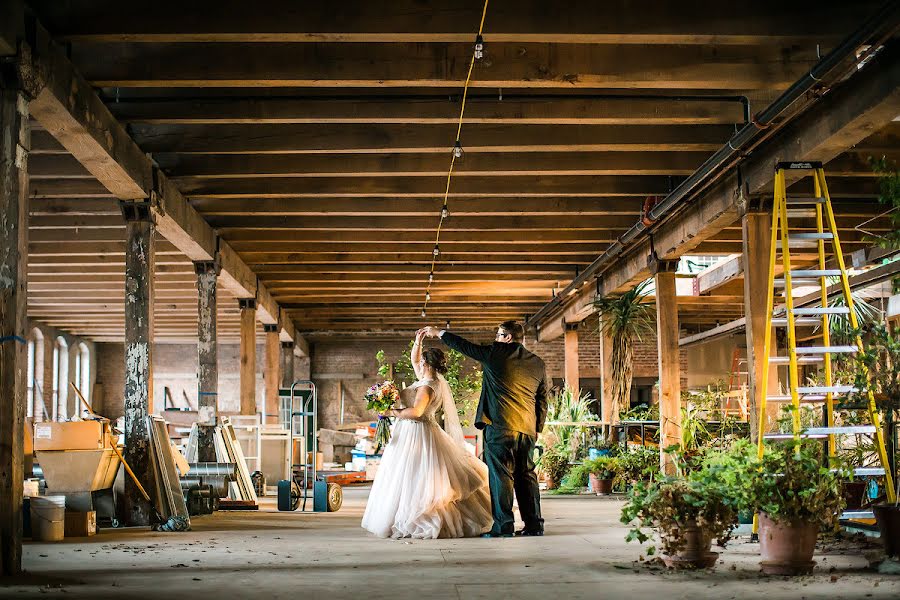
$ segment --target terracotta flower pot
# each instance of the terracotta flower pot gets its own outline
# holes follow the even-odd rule
[[[612,493],[612,489],[613,479],[601,479],[592,473],[589,476],[590,488],[592,492],[598,495],[608,495]]]
[[[546,483],[546,490],[553,490],[558,488],[559,483],[556,479],[549,476],[544,476],[544,480]]]
[[[685,539],[685,546],[673,556],[664,554],[660,557],[668,568],[683,570],[692,569],[702,569],[714,567],[720,553],[710,551],[712,540],[709,533],[697,526],[695,522],[691,521],[681,528],[681,532]]]
[[[801,575],[811,573],[816,563],[812,560],[819,529],[818,524],[814,522],[799,521],[795,522],[774,521],[762,512],[759,516],[759,530],[761,561],[761,570],[768,575]]]
[[[884,545],[885,551],[888,556],[900,556],[900,506],[894,505],[878,505],[873,508],[882,541]]]

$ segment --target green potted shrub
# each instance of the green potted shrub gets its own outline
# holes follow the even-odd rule
[[[818,533],[823,528],[834,528],[844,507],[841,484],[847,474],[841,469],[833,470],[825,464],[821,442],[809,439],[767,444],[762,459],[757,458],[756,451],[746,444],[736,445],[732,452],[729,474],[734,494],[742,507],[759,514],[759,531],[762,572],[772,575],[797,575],[810,573],[816,563],[812,560]]]
[[[568,451],[557,447],[551,447],[544,452],[539,458],[537,462],[537,466],[540,473],[546,482],[548,490],[553,490],[557,488],[569,469],[569,455]]]
[[[654,528],[659,536],[663,552],[662,559],[669,568],[682,569],[712,568],[719,554],[711,551],[712,540],[716,540],[724,548],[737,521],[737,503],[714,468],[701,468],[685,477],[667,477],[651,482],[637,482],[628,494],[626,503],[621,512],[621,522],[631,526],[625,541],[639,540],[642,544],[651,538],[643,528]],[[655,554],[656,546],[650,546],[648,553]]]
[[[652,446],[635,446],[619,453],[619,478],[627,487],[639,481],[644,481],[652,479],[658,476],[660,472],[660,453],[658,447]]]
[[[872,390],[876,405],[883,418],[883,433],[886,445],[890,472],[896,476],[897,471],[896,458],[898,448],[894,447],[895,441],[894,433],[900,409],[900,332],[894,334],[882,323],[869,328],[864,335],[863,352],[857,353],[854,387],[860,390]],[[895,503],[884,503],[873,507],[886,552],[890,556],[900,555],[900,506],[895,498]],[[868,393],[861,392],[853,395],[855,400],[864,404],[868,402]]]
[[[608,495],[612,493],[613,483],[619,474],[620,470],[620,463],[618,458],[607,456],[602,456],[585,462],[589,475],[589,483],[591,491],[598,495]]]

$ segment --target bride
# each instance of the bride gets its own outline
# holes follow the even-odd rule
[[[384,414],[398,418],[392,429],[392,436],[384,451],[363,518],[362,527],[379,537],[434,539],[477,536],[490,529],[493,523],[488,485],[486,465],[468,451],[450,389],[443,375],[447,371],[446,358],[441,349],[422,350],[423,329],[416,333],[411,358],[418,381],[401,392],[402,409],[392,409]],[[444,430],[436,421],[435,414],[442,408],[444,415]]]

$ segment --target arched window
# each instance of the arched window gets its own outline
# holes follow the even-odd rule
[[[44,363],[44,337],[40,330],[36,328],[32,330],[28,345],[27,397],[26,408],[27,416],[31,417],[36,421],[46,420],[43,391]]]
[[[87,345],[80,342],[76,348],[75,361],[75,374],[73,381],[89,404],[90,402],[90,353]],[[81,415],[85,408],[76,394],[73,400],[75,407],[74,416]]]
[[[66,403],[67,395],[68,367],[68,345],[64,338],[60,336],[56,340],[53,353],[53,391],[52,395],[53,409],[53,420],[58,421],[65,421],[68,417],[68,411]]]

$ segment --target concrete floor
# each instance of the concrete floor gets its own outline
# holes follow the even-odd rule
[[[484,599],[643,598],[663,599],[738,598],[900,598],[900,576],[880,575],[870,570],[861,548],[829,547],[818,553],[816,574],[800,578],[762,578],[758,573],[758,545],[740,539],[729,546],[715,572],[671,573],[655,565],[637,562],[641,547],[623,542],[624,529],[617,520],[621,501],[589,497],[548,497],[543,502],[548,534],[542,538],[403,541],[373,539],[358,527],[368,490],[347,489],[342,510],[332,514],[278,513],[269,499],[259,513],[223,513],[195,519],[192,533],[154,533],[147,530],[104,530],[93,538],[70,539],[58,544],[26,543],[24,564],[29,576],[15,582],[0,580],[0,597],[24,598],[59,594],[67,598],[182,598],[186,592],[196,598],[352,598],[363,600],[418,598]]]

